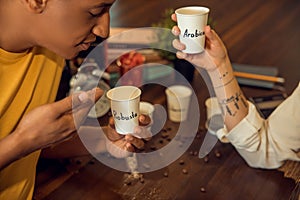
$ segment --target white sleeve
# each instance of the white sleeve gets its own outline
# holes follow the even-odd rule
[[[261,117],[253,104],[249,101],[249,112],[247,116],[229,132],[225,129],[219,130],[224,133],[218,133],[224,137],[234,146],[239,153],[251,167],[266,168],[277,168],[281,166],[284,160],[290,159],[299,161],[300,159],[296,152],[300,150],[300,85],[291,96],[287,99],[272,113],[270,117],[266,120]]]

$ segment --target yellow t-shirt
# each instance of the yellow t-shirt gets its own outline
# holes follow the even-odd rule
[[[61,76],[64,64],[64,59],[49,51],[43,48],[35,47],[25,52],[19,53],[12,53],[0,49],[0,88],[1,93],[0,98],[0,139],[2,139],[13,131],[24,114],[36,107],[54,101],[55,99]],[[16,199],[31,200],[33,194],[36,170],[36,166],[40,151],[37,151],[13,163],[1,171],[0,172],[0,200]]]

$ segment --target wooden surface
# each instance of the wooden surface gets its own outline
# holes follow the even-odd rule
[[[144,181],[135,180],[126,185],[126,173],[118,171],[106,166],[89,156],[75,159],[67,162],[42,160],[39,165],[35,195],[35,199],[52,199],[56,200],[65,199],[146,199],[184,199],[253,200],[285,200],[289,198],[295,185],[293,179],[283,178],[283,173],[276,170],[266,170],[250,168],[239,155],[230,144],[225,144],[218,142],[208,157],[208,161],[191,154],[198,151],[205,137],[204,124],[205,116],[204,101],[208,96],[207,89],[200,75],[196,73],[193,85],[199,101],[201,118],[197,135],[193,143],[183,155],[176,161],[163,169],[143,174]],[[232,61],[238,63],[268,66],[275,66],[279,68],[279,75],[286,79],[285,87],[289,95],[299,82],[300,72],[299,66],[300,62],[300,28],[299,24],[300,14],[300,2],[296,0],[270,0],[266,1],[256,0],[251,1],[241,0],[229,0],[223,1],[211,0],[207,1],[179,0],[132,0],[128,1],[120,0],[112,7],[111,25],[115,27],[142,27],[149,26],[158,20],[165,8],[175,8],[187,5],[204,5],[210,7],[211,11],[210,15],[216,23],[215,29],[226,44]],[[156,86],[143,88],[146,92],[142,99],[165,105],[164,88]],[[257,96],[274,92],[269,90],[247,87],[243,87],[246,96]],[[159,145],[162,136],[158,134],[147,145],[155,144]],[[176,126],[169,122],[165,127],[171,129]],[[187,170],[187,174],[182,173],[183,168]],[[168,141],[164,139],[163,143],[167,145]],[[180,164],[180,160],[184,160],[184,164]],[[163,176],[168,171],[168,177]]]

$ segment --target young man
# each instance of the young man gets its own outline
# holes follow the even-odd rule
[[[95,41],[97,36],[105,39],[109,34],[109,25],[110,21],[109,10],[115,0],[0,0],[0,83],[1,87],[0,110],[0,199],[32,199],[34,187],[36,165],[41,149],[61,142],[73,137],[78,125],[83,121],[94,101],[98,100],[102,94],[101,89],[96,89],[71,96],[54,103],[65,59],[70,59],[76,56],[80,51],[88,49],[91,43]],[[124,140],[119,137],[109,136],[124,149],[132,151],[132,145],[138,146],[142,145],[140,140],[128,135]],[[116,135],[114,131],[109,132]]]
[[[250,166],[264,168],[277,168],[283,164],[285,160],[293,160],[300,161],[300,105],[300,84],[291,96],[276,109],[268,119],[263,119],[259,114],[254,105],[247,101],[241,90],[236,79],[233,74],[233,70],[231,64],[226,48],[221,40],[216,33],[208,26],[205,29],[206,43],[205,52],[201,54],[186,54],[181,51],[186,47],[178,40],[174,40],[173,45],[178,51],[176,56],[187,60],[197,66],[206,69],[211,79],[216,95],[222,108],[225,126],[223,130],[219,130],[217,134],[220,139],[225,138],[231,142],[240,154]],[[174,35],[179,35],[180,31],[176,25],[172,30]],[[176,22],[176,16],[174,13],[171,18]]]

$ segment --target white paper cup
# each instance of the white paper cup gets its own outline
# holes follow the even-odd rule
[[[207,115],[207,119],[210,119],[212,116],[217,115],[222,115],[222,111],[218,101],[217,97],[210,97],[212,98],[208,98],[205,102],[206,109]]]
[[[190,101],[192,93],[192,90],[188,87],[181,85],[173,85],[165,90],[165,91],[167,98],[168,115],[170,120],[174,122],[181,122],[186,120],[188,115]]]
[[[187,7],[184,7],[176,9],[175,12],[177,18],[177,22],[178,26],[180,29],[181,33],[179,36],[180,41],[184,44],[186,45],[186,49],[182,51],[190,54],[200,53],[204,50],[205,40],[204,27],[207,25],[209,10],[210,12],[209,8],[205,7],[197,6],[191,6]]]
[[[147,129],[149,129],[147,130],[151,132],[151,127],[153,123],[153,113],[155,109],[153,105],[151,103],[143,101],[141,101],[140,104],[140,114],[148,115],[150,117],[151,121],[152,122],[148,125]]]
[[[140,114],[148,115],[151,119],[152,121],[153,119],[153,113],[155,108],[154,107],[151,103],[143,101],[141,101],[140,104]]]
[[[131,135],[134,131],[134,128],[139,125],[139,121],[138,118],[140,114],[140,111],[139,107],[141,91],[139,88],[132,86],[120,86],[112,89],[108,91],[106,95],[110,99],[111,105],[111,111],[114,119],[116,131],[120,134],[127,134],[131,133]]]

